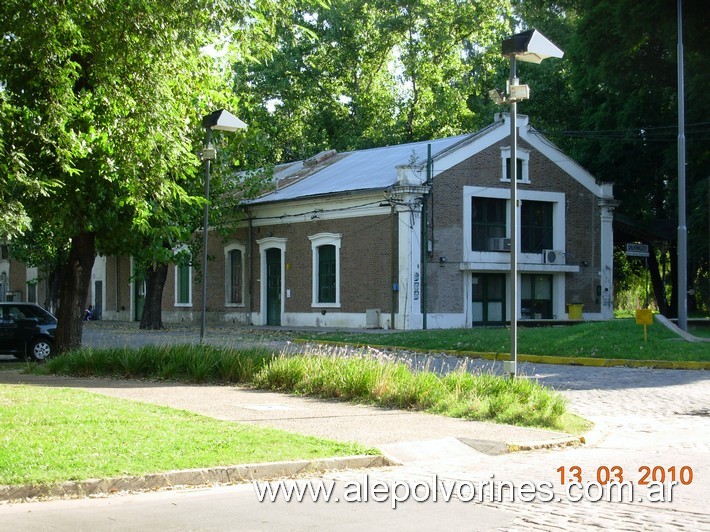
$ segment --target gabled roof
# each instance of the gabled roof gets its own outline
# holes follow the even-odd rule
[[[457,144],[472,135],[461,135],[455,137],[348,152],[332,156],[308,166],[308,160],[277,166],[274,173],[274,178],[277,188],[251,201],[250,204],[298,199],[354,191],[383,190],[397,182],[397,167],[404,165],[422,165],[426,163],[427,153],[427,145],[431,143],[433,156]]]
[[[452,166],[509,136],[509,114],[498,113],[494,123],[475,133],[427,141],[341,153],[323,152],[307,160],[276,166],[274,173],[274,189],[247,203],[251,205],[312,198],[350,192],[384,190],[398,183],[398,167],[410,167],[420,173],[420,182],[424,180],[423,170],[426,164],[428,145],[431,145],[431,153],[434,164],[434,175],[445,171]],[[527,124],[529,119],[523,115],[518,115],[519,136],[553,161],[589,190],[601,197],[609,194],[609,190],[597,183],[595,178]]]

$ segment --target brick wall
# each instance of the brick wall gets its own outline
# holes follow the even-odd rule
[[[509,183],[501,181],[502,168],[500,148],[509,146],[509,141],[505,139],[443,173],[435,177],[430,202],[430,237],[432,241],[432,255],[428,266],[429,280],[429,311],[444,312],[461,312],[463,308],[463,278],[458,264],[463,260],[463,186],[473,186],[509,189]],[[594,195],[541,153],[536,151],[524,141],[520,139],[519,150],[529,150],[529,175],[531,183],[518,183],[518,191],[531,190],[565,193],[566,243],[567,263],[580,265],[580,273],[566,274],[567,302],[584,304],[585,311],[598,312],[600,308],[596,295],[596,286],[599,280],[600,258],[600,213]],[[447,258],[445,265],[441,266],[439,260],[442,256]]]
[[[284,300],[285,312],[320,312],[320,308],[312,308],[312,253],[311,242],[308,237],[320,233],[331,233],[342,234],[340,253],[340,312],[363,312],[370,308],[379,308],[388,313],[392,307],[391,276],[392,220],[389,214],[337,220],[319,220],[254,227],[250,258],[249,234],[246,228],[240,229],[225,240],[215,234],[210,234],[209,253],[216,259],[208,262],[208,290],[207,311],[249,312],[249,295],[251,291],[251,311],[260,312],[260,279],[261,273],[258,241],[268,236],[287,239],[284,259],[286,267],[282,280],[284,291],[289,290],[291,295]],[[225,307],[225,271],[224,246],[232,241],[245,245],[245,272],[244,307]],[[175,272],[172,265],[168,274],[163,301],[164,310],[181,311],[180,307],[174,307]],[[193,305],[184,311],[201,311],[202,286],[196,274],[193,280]],[[249,285],[250,259],[252,276]]]

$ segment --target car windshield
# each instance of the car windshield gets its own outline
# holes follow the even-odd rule
[[[15,321],[23,319],[30,319],[34,318],[44,322],[50,322],[54,321],[54,317],[41,307],[32,305],[3,305],[2,310],[2,319],[8,321],[10,320]]]

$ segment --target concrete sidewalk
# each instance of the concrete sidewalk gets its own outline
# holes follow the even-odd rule
[[[277,428],[293,432],[341,441],[352,441],[381,450],[386,459],[335,459],[326,463],[268,464],[242,466],[229,469],[201,470],[188,475],[181,472],[166,474],[160,482],[153,478],[120,479],[121,490],[153,489],[167,485],[190,485],[287,476],[306,471],[311,472],[328,469],[368,467],[446,459],[451,460],[476,453],[495,454],[516,450],[578,444],[581,438],[557,432],[449,418],[428,414],[307,398],[230,386],[194,385],[159,382],[29,375],[14,370],[0,372],[0,384],[15,384],[75,388],[119,398],[156,404],[190,411],[219,419]],[[116,485],[94,483],[89,486],[65,486],[58,491],[60,495],[79,495],[87,492],[116,491]],[[19,499],[42,494],[28,488],[5,493],[4,498]]]

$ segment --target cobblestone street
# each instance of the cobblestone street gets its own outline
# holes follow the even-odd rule
[[[550,482],[555,486],[556,500],[549,502],[471,502],[514,513],[514,521],[499,530],[582,530],[598,528],[618,530],[710,530],[710,514],[707,503],[710,469],[710,381],[706,372],[698,371],[574,367],[570,366],[523,365],[522,372],[562,391],[575,411],[598,424],[583,447],[527,452],[490,456],[477,453],[465,459],[460,456],[451,461],[444,457],[428,463],[420,463],[380,473],[390,481],[403,479],[405,475],[414,480],[429,481],[433,476],[459,482],[487,480],[492,476],[499,481],[510,481],[518,487],[524,480],[535,483]],[[603,477],[607,469],[616,466],[623,468],[624,479],[633,482],[636,502],[572,502],[566,499],[557,468],[564,467],[568,474],[572,466],[579,466],[584,474],[583,482],[596,481],[598,470]],[[690,485],[675,485],[672,502],[637,502],[647,491],[639,484],[646,467],[651,470],[659,465],[667,472],[666,483],[670,480],[669,468],[692,467],[694,479]]]

